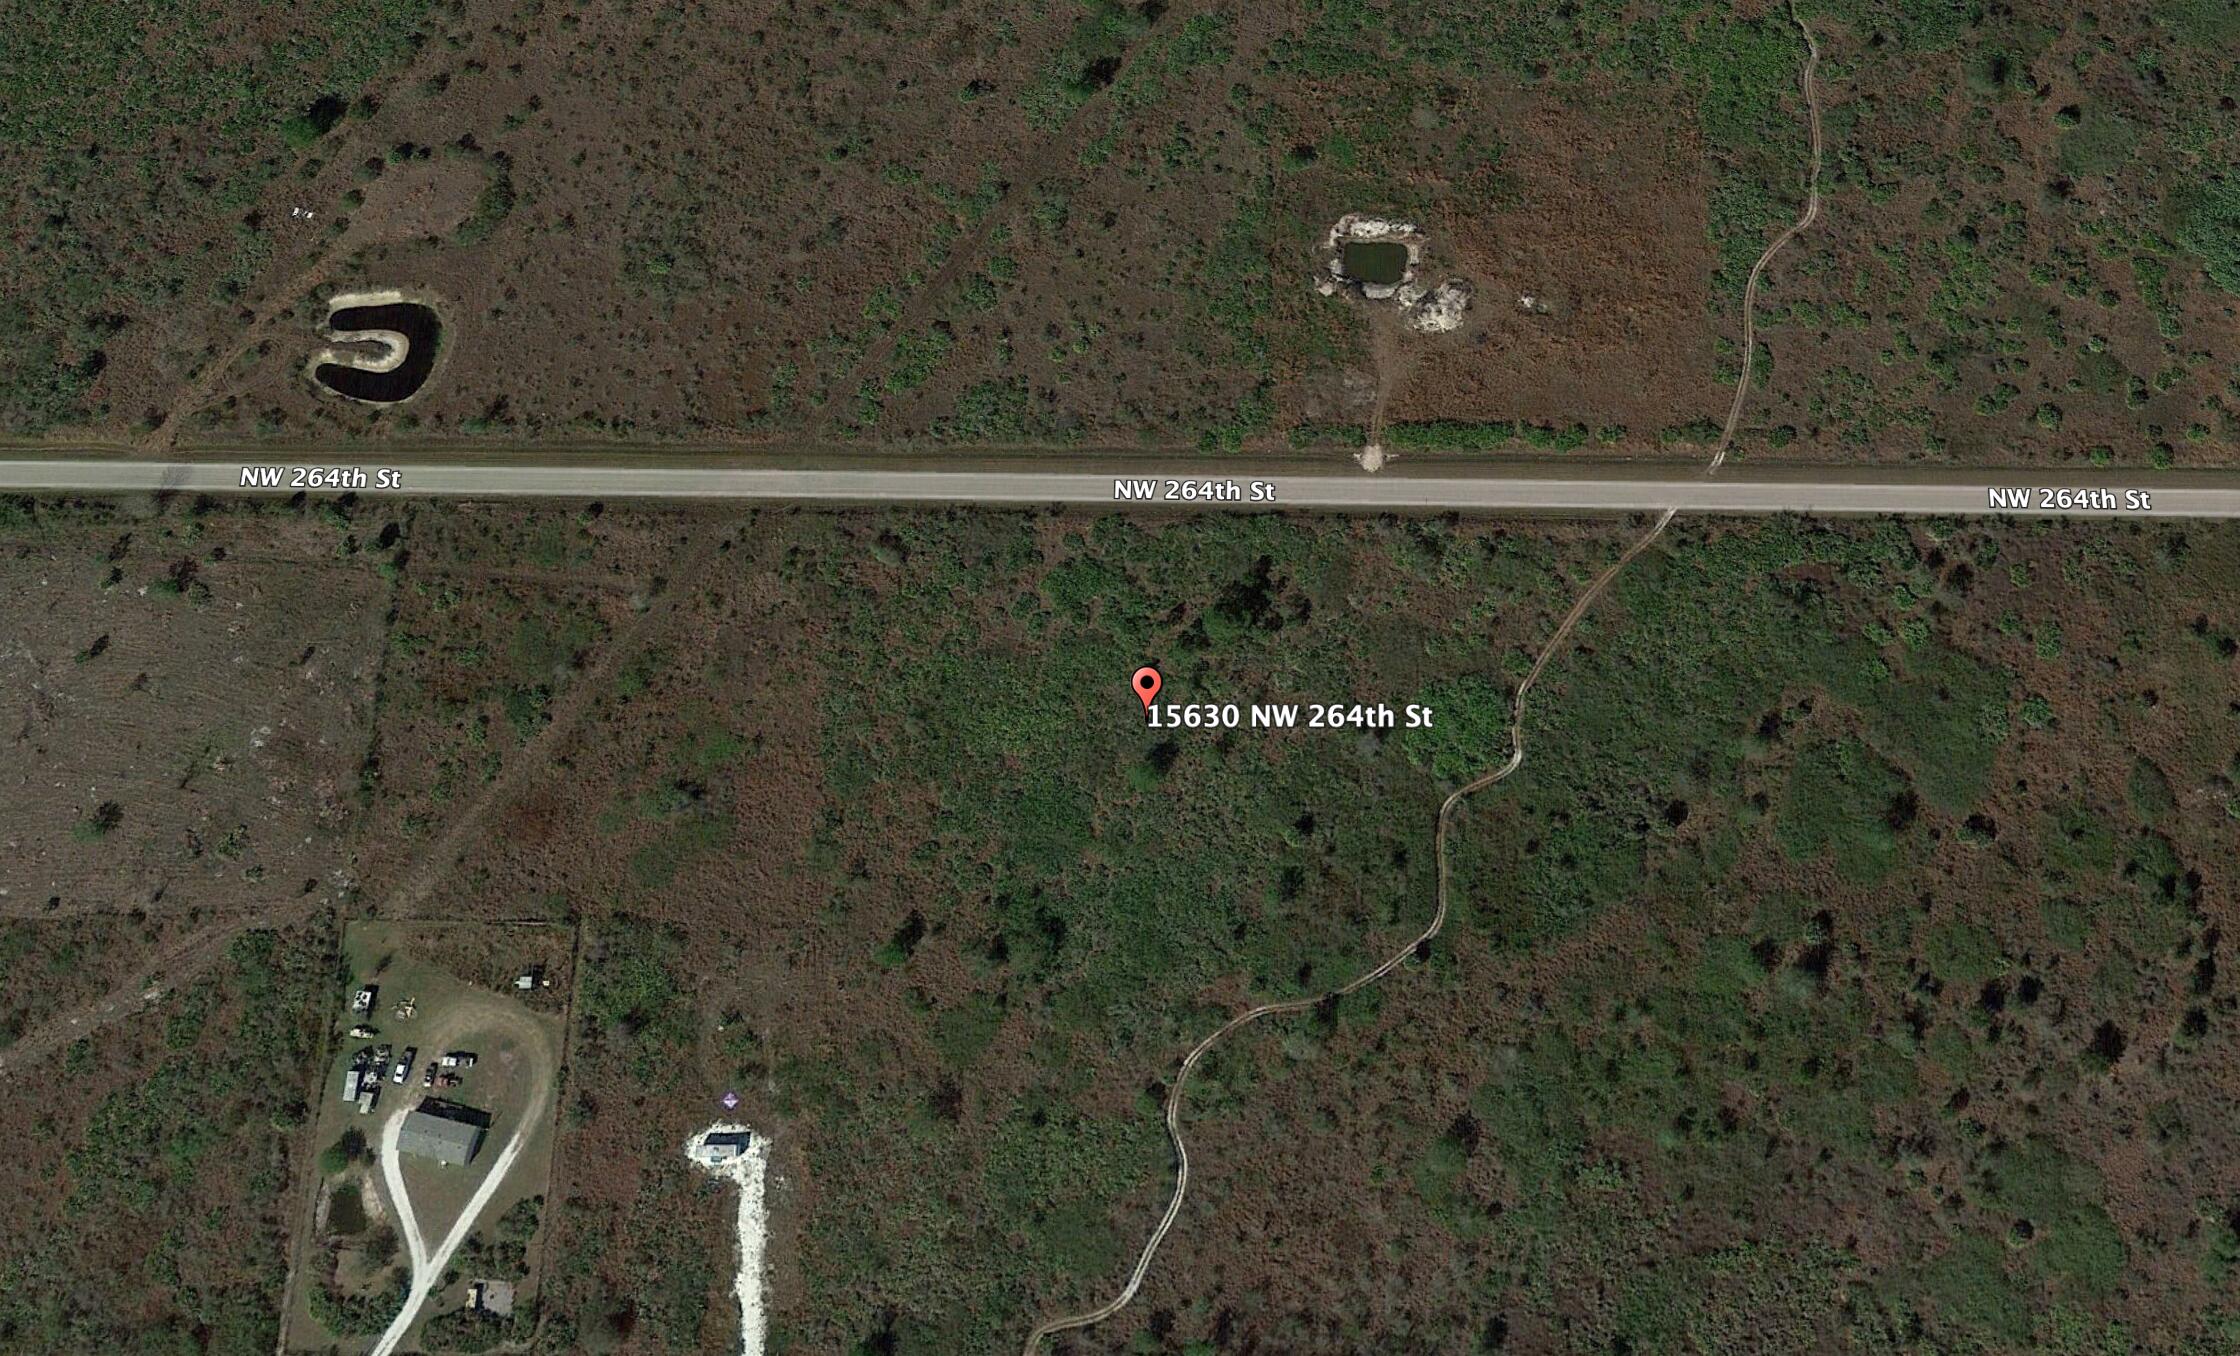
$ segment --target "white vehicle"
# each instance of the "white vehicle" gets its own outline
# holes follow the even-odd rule
[[[407,1047],[402,1053],[391,1070],[391,1081],[399,1086],[407,1082],[416,1059],[416,1048]]]

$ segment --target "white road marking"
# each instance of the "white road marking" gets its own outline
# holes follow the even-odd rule
[[[730,455],[710,455],[694,464],[652,454],[632,465],[556,454],[546,460],[429,461],[340,448],[322,463],[292,457],[163,462],[84,458],[0,461],[0,492],[243,493],[243,468],[313,466],[321,472],[367,470],[368,484],[320,482],[324,491],[469,498],[690,499],[857,504],[1065,505],[1108,511],[1488,511],[1868,514],[2240,518],[2240,477],[2230,473],[2068,470],[1759,467],[1708,479],[1699,467],[1506,461],[1405,463],[1374,474],[1337,472],[1290,460],[1075,457],[1057,471],[1021,459],[1003,463],[963,456],[935,468],[899,462],[874,468],[861,456],[844,469],[796,469]],[[1986,489],[1995,486],[2047,491],[2111,490],[2120,504],[2134,488],[2151,495],[2151,508],[2110,510],[2091,497],[2066,510],[2031,493],[2025,506],[1992,505]],[[1179,502],[1163,497],[1164,483],[1210,479],[1270,482],[1272,498]],[[1148,479],[1159,488],[1148,501],[1115,500],[1115,478]],[[262,493],[290,493],[291,476],[283,475]],[[394,472],[393,485],[369,473]]]

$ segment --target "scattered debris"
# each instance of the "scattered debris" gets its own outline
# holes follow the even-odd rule
[[[1420,333],[1445,333],[1460,327],[1471,295],[1468,285],[1458,280],[1448,280],[1419,299],[1406,303],[1404,321],[1410,329]]]
[[[352,1056],[341,1085],[341,1101],[357,1103],[361,1113],[370,1111],[372,1096],[376,1094],[381,1077],[381,1068],[386,1059],[386,1048],[362,1047]]]

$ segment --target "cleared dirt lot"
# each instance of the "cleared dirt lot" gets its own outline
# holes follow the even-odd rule
[[[340,534],[315,522],[293,522],[288,531],[206,535],[195,517],[63,511],[10,533],[0,564],[0,588],[11,598],[9,639],[0,653],[0,689],[9,694],[11,755],[0,775],[0,814],[8,825],[0,911],[27,919],[139,910],[166,916],[331,897],[348,882],[330,873],[356,804],[358,769],[369,740],[388,586],[373,573],[323,559]]]
[[[394,1350],[440,1349],[429,1323],[465,1307],[467,1281],[492,1278],[514,1286],[523,1319],[502,1334],[513,1341],[534,1332],[543,1254],[538,1246],[554,1148],[553,1114],[561,1075],[564,1016],[572,979],[572,932],[565,927],[529,924],[456,924],[360,920],[346,930],[340,959],[348,980],[330,999],[331,1026],[312,1143],[349,1149],[321,1160],[296,1246],[285,1348],[300,1351],[366,1351],[393,1326],[394,1296],[401,1266],[407,1281],[460,1224],[464,1207],[483,1193],[507,1148],[521,1140],[461,1240],[468,1245],[444,1259]],[[392,1174],[387,1147],[406,1114],[429,1099],[485,1117],[486,1133],[476,1158],[462,1167],[402,1154]],[[386,1065],[379,1072],[380,1101],[374,1113],[362,1114],[338,1097],[344,1072],[359,1050],[389,1046],[393,1062],[411,1048],[417,1057],[405,1084],[395,1084]],[[460,1085],[426,1087],[423,1072],[453,1050],[473,1053],[472,1067],[452,1070]],[[375,1221],[336,1218],[336,1193],[354,1193]],[[365,984],[377,990],[372,1012],[353,1015],[344,1005]],[[396,1193],[400,1184],[409,1198],[417,1242],[406,1233]],[[513,982],[523,972],[538,975],[538,987],[520,991]],[[379,1035],[355,1039],[346,1033],[363,1023]],[[413,1016],[397,1016],[409,1000]]]

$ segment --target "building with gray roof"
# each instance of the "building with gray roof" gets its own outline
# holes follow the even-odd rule
[[[466,1109],[431,1100],[407,1114],[399,1136],[399,1149],[403,1152],[445,1164],[462,1166],[470,1162],[479,1150],[486,1128],[478,1119],[487,1120]]]

